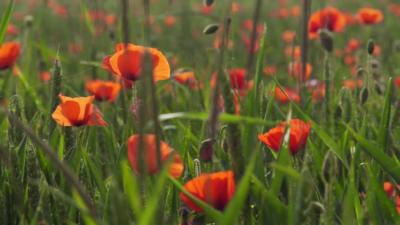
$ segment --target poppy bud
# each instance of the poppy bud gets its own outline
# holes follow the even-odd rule
[[[365,86],[361,91],[359,96],[360,102],[362,105],[368,100],[369,94],[368,90]]]
[[[203,0],[203,5],[207,6],[211,6],[214,2],[214,0]]]
[[[366,75],[366,70],[364,68],[360,67],[361,68],[358,68],[357,72],[357,76],[358,78],[362,78],[365,73]]]
[[[319,31],[319,35],[321,43],[325,50],[330,53],[331,52],[333,51],[333,38],[331,32],[325,29],[323,29]]]
[[[34,19],[33,16],[29,15],[25,16],[24,20],[27,27],[32,27]]]
[[[206,26],[203,31],[204,32],[202,33],[207,35],[215,33],[219,28],[219,25],[217,24],[210,24]]]
[[[201,161],[204,162],[210,162],[212,161],[213,151],[213,145],[215,142],[216,141],[210,138],[203,141],[202,142],[200,148],[200,156],[199,156]]]
[[[371,38],[368,42],[367,46],[368,54],[371,55],[373,54],[375,46],[374,42]]]

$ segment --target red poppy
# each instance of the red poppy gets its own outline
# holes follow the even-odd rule
[[[325,84],[318,84],[317,86],[311,89],[312,96],[312,100],[314,103],[322,101],[325,97],[326,91]]]
[[[46,83],[47,82],[51,80],[51,76],[52,76],[50,72],[48,71],[41,71],[39,75],[41,81]]]
[[[161,163],[167,163],[171,159],[168,169],[169,173],[172,177],[177,178],[181,176],[184,169],[184,165],[178,153],[171,148],[166,142],[160,141],[160,149]],[[157,157],[156,136],[152,134],[147,134],[142,137],[144,146],[144,158],[148,175],[149,174],[152,175],[158,172],[162,165],[159,165],[157,161]],[[132,135],[128,140],[127,147],[128,145],[128,158],[131,166],[135,173],[140,174],[140,163],[139,165],[140,155],[139,147],[140,141],[140,135]]]
[[[170,68],[167,60],[165,56],[158,50],[154,48],[149,48],[141,46],[130,44],[129,43],[125,48],[124,44],[116,44],[116,51],[113,55],[105,57],[103,61],[103,68],[107,70],[118,77],[133,81],[138,80],[141,75],[143,63],[143,58],[146,52],[150,55],[152,60],[153,78],[156,81],[170,79]]]
[[[277,73],[277,69],[276,66],[265,66],[263,70],[264,74],[267,75],[275,75]]]
[[[390,182],[384,182],[383,188],[384,186],[384,190],[386,193],[388,197],[389,195],[389,197],[393,195],[394,191],[394,187],[392,183]]]
[[[285,50],[285,55],[290,58],[294,57],[292,58],[298,60],[301,58],[301,47],[299,46],[295,46],[294,48],[290,46],[291,47],[286,47]]]
[[[86,89],[90,94],[94,95],[96,100],[101,101],[110,101],[110,102],[114,101],[117,97],[121,88],[121,84],[117,82],[108,81],[96,80],[86,81]]]
[[[283,32],[282,35],[282,40],[287,44],[289,44],[293,43],[294,40],[296,36],[296,32],[291,30],[287,30]]]
[[[376,24],[377,24],[383,21],[384,17],[382,12],[379,10],[371,8],[361,8],[357,13],[357,17],[360,23],[369,25]]]
[[[323,28],[325,28],[333,32],[339,32],[343,31],[346,25],[346,19],[344,15],[338,10],[335,8],[331,7],[327,7],[312,14],[309,20],[308,26],[309,36],[312,39],[317,37],[318,35],[318,31]]]
[[[184,186],[185,190],[194,196],[203,201],[214,207],[214,208],[222,211],[228,204],[234,195],[235,191],[235,184],[234,175],[232,171],[223,171],[225,172],[208,173],[204,173],[199,176],[194,178],[186,183]],[[180,199],[190,208],[198,212],[202,212],[204,210],[193,202],[188,196],[181,192]]]
[[[348,89],[350,90],[354,90],[358,88],[361,88],[363,85],[363,80],[361,79],[357,79],[359,80],[344,80],[343,83],[343,87]]]
[[[174,79],[179,83],[183,85],[187,85],[189,88],[194,90],[195,89],[198,87],[198,83],[195,76],[193,71],[177,71],[174,76]]]
[[[9,68],[13,66],[16,62],[20,54],[20,45],[16,42],[7,42],[0,45],[0,70],[4,70]]]
[[[294,156],[297,152],[305,147],[310,131],[311,127],[310,123],[305,122],[299,119],[291,119],[289,125],[290,131],[289,136],[290,134],[289,141],[289,149]],[[282,143],[286,126],[286,122],[282,122],[275,127],[271,129],[267,132],[258,136],[258,139],[261,141],[267,146],[276,152],[280,150],[280,147]]]
[[[293,89],[288,88],[284,88],[284,90],[276,86],[274,96],[276,101],[277,101],[282,104],[285,104],[290,102],[291,101],[298,103],[300,102],[300,96],[298,91]]]
[[[358,50],[361,46],[361,44],[359,40],[354,38],[351,38],[347,43],[346,47],[345,48],[345,52],[348,53],[353,53]]]
[[[17,27],[11,24],[9,24],[7,28],[6,33],[8,35],[13,36],[17,35],[19,31],[18,31]]]
[[[253,87],[253,83],[252,81],[248,81],[246,80],[246,76],[247,72],[246,69],[240,68],[234,68],[236,69],[231,69],[229,74],[230,76],[230,82],[231,88],[239,92],[239,95],[245,95],[247,91],[251,89]]]
[[[73,98],[65,96],[61,94],[59,96],[61,103],[57,107],[53,113],[52,117],[59,125],[64,126],[104,126],[108,124],[103,120],[102,115],[96,106],[93,105],[94,96],[84,97],[79,97]]]
[[[289,64],[288,71],[289,69],[289,75],[297,79],[301,77],[301,79],[302,81],[307,80],[310,78],[312,72],[312,68],[311,64],[307,63],[306,66],[305,71],[305,75],[301,75],[303,74],[302,65],[302,63],[297,61]]]
[[[167,27],[171,27],[175,25],[176,23],[176,17],[175,17],[171,15],[167,16],[164,18],[164,23]]]

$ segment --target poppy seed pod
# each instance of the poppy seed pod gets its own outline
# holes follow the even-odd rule
[[[330,53],[333,51],[333,38],[331,32],[325,29],[323,29],[319,31],[319,35],[321,43],[321,44],[326,51]]]

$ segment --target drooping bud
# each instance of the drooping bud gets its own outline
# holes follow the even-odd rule
[[[319,35],[321,43],[321,44],[326,51],[330,53],[333,51],[333,38],[332,33],[327,30],[328,29],[323,29],[319,31]]]
[[[212,161],[213,153],[213,145],[215,142],[215,140],[209,138],[203,141],[202,142],[200,147],[200,151],[199,156],[201,161],[204,162],[210,162]]]

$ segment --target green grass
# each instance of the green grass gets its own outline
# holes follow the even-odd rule
[[[0,224],[138,224],[142,225],[159,224],[258,224],[273,225],[354,224],[363,225],[400,224],[400,217],[396,209],[396,197],[400,190],[395,184],[400,183],[400,156],[399,93],[395,81],[400,72],[400,61],[398,17],[390,11],[388,5],[396,1],[312,1],[311,13],[328,5],[353,14],[366,5],[382,10],[385,22],[372,26],[350,25],[342,32],[333,34],[334,53],[327,53],[318,40],[309,40],[308,60],[313,66],[312,77],[332,86],[322,101],[314,102],[310,90],[288,75],[288,67],[292,59],[284,53],[285,49],[302,45],[302,17],[277,18],[275,13],[282,8],[289,10],[294,6],[302,7],[302,1],[289,0],[286,6],[281,6],[279,1],[262,1],[258,25],[265,28],[255,38],[260,47],[254,54],[254,59],[249,65],[249,53],[242,39],[243,35],[250,37],[252,32],[243,28],[243,21],[254,18],[257,1],[233,1],[241,4],[240,12],[228,14],[230,1],[204,1],[215,5],[212,14],[202,14],[197,8],[203,4],[201,0],[179,1],[128,1],[130,6],[124,22],[121,7],[123,1],[71,1],[67,0],[45,1],[36,0],[30,6],[27,1],[0,1],[0,43],[17,40],[21,45],[22,51],[16,65],[21,71],[16,77],[12,69],[0,70]],[[152,84],[148,76],[135,82],[134,89],[123,89],[115,102],[95,102],[109,125],[105,127],[61,127],[52,120],[51,114],[59,102],[58,93],[75,97],[89,95],[85,90],[85,81],[92,79],[111,80],[115,78],[101,67],[103,57],[113,53],[115,44],[127,39],[132,43],[157,48],[167,56],[173,73],[180,68],[186,68],[193,71],[200,88],[195,90],[172,79]],[[189,194],[190,198],[204,209],[203,214],[192,211],[178,198],[181,192],[188,194],[183,185],[195,176],[202,142],[209,138],[215,139],[212,161],[201,162],[201,171],[207,173],[234,169],[236,180],[236,193],[222,212]],[[127,140],[132,134],[153,133],[179,153],[185,165],[184,175],[177,179],[170,177],[165,165],[156,175],[136,174],[131,168],[127,155]],[[296,118],[311,122],[311,132],[305,148],[295,155],[290,154],[287,134],[279,152],[272,151],[256,138],[281,122]],[[246,68],[249,79],[253,80],[253,88],[239,98],[240,115],[236,114],[228,76],[230,68]],[[273,96],[275,88],[297,87],[301,87],[301,102],[279,103]],[[211,77],[218,73],[218,87],[224,101],[225,111],[215,114],[214,109],[220,109],[214,98]],[[99,10],[116,17],[116,24],[109,25],[93,20],[90,13]],[[356,70],[364,81],[364,86],[351,91],[343,87],[344,80],[357,78]],[[362,45],[355,52],[345,53],[345,46],[352,37],[358,39]],[[293,44],[285,44],[281,36],[286,29],[297,31]],[[368,55],[367,44],[370,39],[382,50],[379,56]],[[214,40],[225,35],[234,44],[215,49]],[[385,181],[394,183],[396,193],[389,197],[382,187]],[[51,71],[53,79],[44,83],[39,77],[40,71]],[[278,69],[274,76],[264,75],[263,68],[272,65]],[[344,58],[351,55],[358,59],[354,69],[346,64]],[[204,27],[217,24],[218,30],[210,34],[203,34]],[[54,3],[65,7],[67,15],[58,15],[54,8]],[[174,16],[177,22],[169,28],[163,21],[168,16]],[[7,34],[8,24],[16,25],[18,35]],[[142,102],[140,108],[135,114],[131,110],[139,98]],[[209,124],[216,115],[217,123]],[[149,16],[145,6],[149,3]],[[151,25],[145,26],[148,18]],[[231,20],[227,28],[228,16]]]

